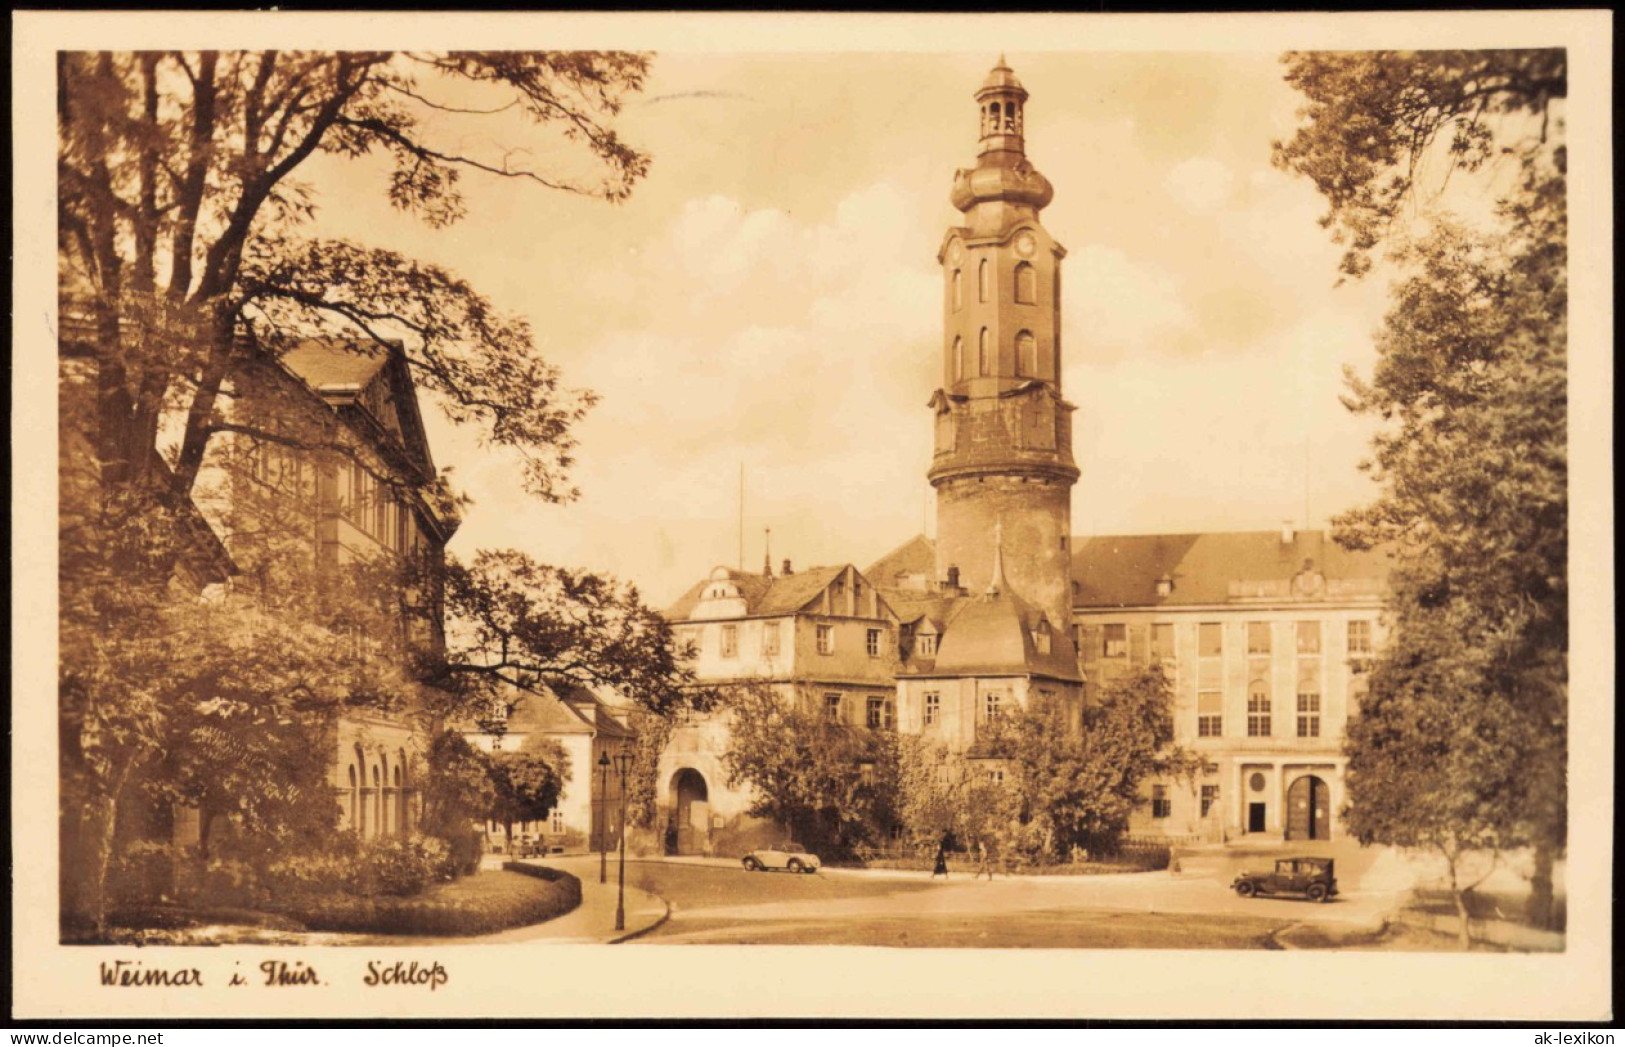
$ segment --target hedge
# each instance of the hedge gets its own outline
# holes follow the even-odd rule
[[[553,869],[521,867],[509,862],[501,872],[483,872],[408,898],[338,895],[282,911],[304,923],[309,930],[394,935],[465,936],[485,934],[549,920],[575,909],[581,902],[580,880],[573,876]]]

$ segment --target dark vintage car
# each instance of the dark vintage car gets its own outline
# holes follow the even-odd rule
[[[1300,894],[1312,901],[1323,902],[1338,893],[1333,859],[1317,857],[1295,857],[1276,860],[1274,872],[1243,872],[1235,878],[1232,887],[1240,897],[1251,897],[1257,895]]]

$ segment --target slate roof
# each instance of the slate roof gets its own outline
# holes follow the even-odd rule
[[[1075,584],[1072,601],[1077,607],[1168,606],[1223,603],[1231,599],[1231,581],[1289,581],[1309,558],[1330,583],[1353,580],[1384,584],[1389,570],[1388,556],[1383,550],[1349,551],[1339,546],[1322,530],[1298,531],[1291,542],[1283,542],[1280,531],[1077,537],[1073,539],[1072,578]],[[1156,581],[1164,575],[1173,579],[1173,590],[1166,598],[1156,595]]]
[[[507,722],[507,730],[511,733],[565,734],[600,734],[612,737],[632,737],[632,732],[609,712],[601,698],[584,685],[573,683],[556,683],[548,686],[546,692],[526,691],[516,697],[516,705]]]
[[[919,671],[937,675],[1039,675],[1068,680],[1080,680],[1072,645],[1066,633],[1067,623],[1050,623],[1050,652],[1039,652],[1032,633],[1043,614],[1012,593],[1001,592],[961,598],[952,601],[945,632],[939,642],[935,659],[930,669],[919,665]]]
[[[387,353],[377,345],[360,344],[348,345],[316,340],[307,340],[285,353],[280,360],[287,369],[317,391],[334,386],[353,386],[363,388],[372,381],[387,362]]]
[[[922,533],[913,537],[886,554],[866,569],[863,574],[881,588],[890,588],[898,574],[923,575],[928,581],[935,576],[935,552],[934,543]]]
[[[820,594],[847,566],[813,567],[785,576],[771,577],[728,569],[729,577],[739,588],[746,605],[746,616],[769,616],[793,614]],[[664,612],[666,619],[674,621],[687,620],[700,601],[700,595],[712,581],[709,577],[696,583]]]

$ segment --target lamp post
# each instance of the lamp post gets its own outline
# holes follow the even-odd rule
[[[620,821],[618,889],[615,929],[620,932],[625,929],[624,892],[625,876],[625,859],[626,781],[631,770],[634,759],[630,746],[624,746],[614,760],[618,774],[620,785]]]
[[[600,770],[601,784],[598,802],[598,821],[601,862],[600,875],[600,884],[607,884],[607,776],[612,762],[607,751],[602,752],[597,763]]]

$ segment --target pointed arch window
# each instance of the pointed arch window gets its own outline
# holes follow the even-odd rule
[[[1037,277],[1035,268],[1029,263],[1021,262],[1016,266],[1014,282],[1015,300],[1021,304],[1036,304]]]
[[[1015,341],[1018,375],[1026,377],[1038,377],[1036,340],[1030,331],[1022,330],[1017,335]]]
[[[979,263],[978,278],[978,300],[985,303],[990,300],[991,284],[991,267],[988,260],[984,259]]]
[[[978,376],[987,376],[990,372],[989,334],[987,328],[980,329],[978,353]]]
[[[962,338],[956,336],[953,345],[953,378],[956,382],[964,379],[964,351]]]

